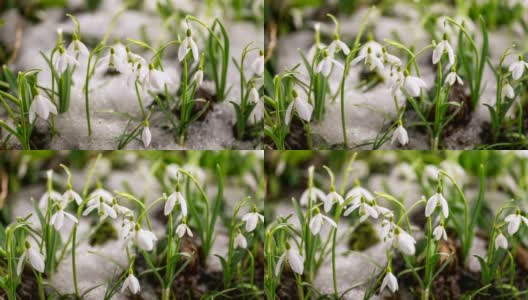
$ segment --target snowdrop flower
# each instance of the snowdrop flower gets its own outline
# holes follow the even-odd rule
[[[316,210],[315,214],[312,218],[309,225],[310,231],[311,231],[313,235],[318,235],[320,231],[322,226],[325,221],[329,224],[335,228],[337,228],[337,224],[330,218],[321,214],[319,210],[319,209],[316,208]]]
[[[198,61],[199,59],[199,53],[197,45],[193,39],[191,30],[188,28],[186,32],[186,37],[183,41],[179,48],[178,54],[178,58],[180,62],[185,58],[189,51],[191,51],[193,56],[194,61]]]
[[[128,75],[128,77],[127,82],[128,86],[135,86],[135,83],[138,82],[138,87],[143,88],[144,88],[144,84],[146,83],[149,73],[147,69],[143,68],[143,64],[140,63],[135,66],[132,66],[132,68]]]
[[[127,49],[122,45],[120,44],[110,48],[110,53],[101,58],[98,63],[96,67],[96,71],[95,72],[99,74],[107,71],[110,69],[114,69],[122,74],[129,74],[132,70],[132,66],[128,63],[127,54]]]
[[[124,206],[119,205],[119,204],[116,198],[114,198],[113,201],[112,205],[112,209],[116,212],[117,215],[125,215],[131,212],[132,211],[128,208]]]
[[[122,227],[119,233],[125,237],[125,239],[129,239],[129,236],[131,232],[132,232],[135,226],[134,217],[133,213],[129,213],[123,217],[122,226],[120,227]]]
[[[315,200],[319,199],[319,200],[324,202],[326,195],[323,191],[315,187],[311,187],[311,189],[309,188],[304,191],[301,196],[299,201],[302,206],[307,206],[309,202],[309,198],[310,194],[313,200]]]
[[[443,239],[447,241],[447,234],[444,227],[442,225],[438,225],[433,231],[433,235],[436,240],[438,241],[441,239]]]
[[[391,235],[394,230],[397,226],[393,221],[394,216],[389,216],[389,218],[385,219],[381,222],[381,236],[382,236],[384,241],[389,238],[391,238]]]
[[[39,202],[39,208],[42,210],[46,210],[49,204],[49,199],[51,199],[53,201],[61,201],[63,198],[63,196],[59,193],[55,191],[49,191],[51,192],[46,192],[40,197]]]
[[[157,91],[162,90],[164,89],[165,85],[165,84],[169,84],[173,83],[168,73],[160,70],[155,69],[152,64],[149,67],[149,71],[147,75],[146,80],[150,89]]]
[[[173,210],[176,204],[180,205],[182,212],[182,214],[185,218],[188,214],[188,212],[186,200],[183,195],[178,189],[177,191],[171,194],[166,201],[164,209],[164,213],[166,216],[170,214]]]
[[[260,96],[254,85],[250,90],[248,99],[250,103],[255,104],[259,102]]]
[[[398,126],[395,130],[392,137],[391,143],[394,143],[394,141],[398,140],[401,145],[404,146],[409,142],[408,134],[406,130],[402,125],[401,121],[400,121]]]
[[[501,233],[496,237],[495,242],[495,248],[496,250],[500,248],[502,248],[506,250],[508,249],[508,242],[505,236]]]
[[[62,47],[60,47],[58,56],[55,60],[54,65],[55,71],[60,74],[59,75],[63,73],[68,67],[73,65],[78,66],[79,66],[79,64],[77,60],[72,56],[67,53]]]
[[[76,217],[69,213],[64,211],[65,205],[67,203],[63,203],[59,202],[58,205],[58,211],[53,214],[50,219],[50,224],[53,225],[56,230],[59,231],[62,227],[64,223],[64,217],[68,218],[69,219],[74,223],[78,223],[78,221]]]
[[[513,63],[509,66],[509,70],[512,74],[512,78],[515,80],[518,80],[523,75],[525,67],[526,68],[528,68],[528,63],[523,61],[523,57],[520,55],[517,61]]]
[[[181,239],[186,233],[189,237],[193,237],[193,234],[191,230],[187,225],[185,221],[179,225],[176,229],[177,236],[178,235]]]
[[[416,242],[414,238],[406,232],[397,227],[396,229],[395,227],[395,235],[393,239],[393,247],[394,247],[400,250],[403,254],[408,255],[414,255],[415,253],[415,244]]]
[[[264,58],[264,51],[262,50],[260,50],[259,57],[253,61],[253,62],[251,65],[251,71],[252,71],[254,75],[261,76],[263,75],[264,71],[264,67],[265,63]]]
[[[238,248],[245,249],[247,248],[247,241],[243,234],[240,232],[239,231],[234,240],[234,248]]]
[[[511,235],[515,234],[518,230],[522,220],[528,227],[528,219],[520,214],[519,210],[515,212],[517,213],[511,214],[505,218],[505,222],[509,223],[508,224],[508,233]]]
[[[81,205],[82,201],[83,201],[81,196],[76,192],[72,189],[70,188],[62,195],[62,199],[66,202],[68,202],[73,200],[78,204],[76,205]]]
[[[19,259],[17,266],[17,274],[19,277],[22,273],[22,268],[25,260],[28,259],[33,269],[43,274],[45,270],[45,261],[44,257],[39,250],[32,246],[29,241],[25,241],[25,251]]]
[[[440,171],[436,166],[432,165],[427,165],[424,170],[424,177],[427,179],[429,179],[437,181],[439,177],[440,173]]]
[[[379,205],[374,201],[374,203],[372,206],[374,209],[378,214],[378,216],[382,216],[385,218],[394,216],[393,215],[393,211],[390,211],[392,210],[386,208]]]
[[[350,52],[350,50],[349,48],[345,43],[341,41],[338,34],[336,34],[333,41],[329,46],[328,49],[329,53],[333,54],[337,54],[341,50],[346,57]]]
[[[131,270],[129,273],[129,275],[125,280],[122,287],[121,292],[122,293],[128,288],[132,294],[137,294],[140,290],[140,285],[138,280],[133,274]]]
[[[170,164],[165,167],[165,176],[167,179],[174,180],[178,180],[179,171],[180,167],[176,164]]]
[[[200,66],[200,69],[194,74],[191,82],[194,83],[195,83],[196,87],[200,87],[202,85],[203,81],[204,74],[202,69]]]
[[[117,219],[117,214],[114,209],[105,202],[102,197],[100,199],[99,197],[99,202],[94,202],[90,205],[87,208],[83,213],[83,216],[86,216],[90,214],[93,210],[97,209],[100,217],[104,219],[107,215],[108,216],[113,219]]]
[[[446,86],[448,84],[451,86],[453,86],[456,81],[459,85],[463,85],[463,82],[461,78],[456,72],[457,71],[452,70],[446,77],[445,82]]]
[[[466,183],[468,178],[465,171],[463,167],[461,167],[458,163],[448,160],[444,160],[440,165],[440,167],[444,169],[446,173],[450,175],[458,184],[462,184]],[[445,183],[449,185],[453,183],[450,180]]]
[[[418,77],[408,75],[408,73],[407,72],[404,76],[403,83],[401,87],[408,95],[412,97],[416,97],[420,96],[420,89],[425,88],[426,84],[423,80]]]
[[[366,189],[362,187],[358,186],[356,186],[347,192],[345,199],[347,199],[351,198],[352,203],[359,203],[362,197],[366,199],[367,202],[371,202],[374,200],[374,196]]]
[[[409,181],[413,181],[416,180],[416,172],[414,168],[408,163],[404,162],[399,164],[391,171],[391,176],[400,177],[404,179]]]
[[[365,56],[370,52],[374,55],[378,57],[382,56],[383,54],[383,46],[377,42],[373,40],[370,40],[362,46],[359,52],[360,57],[361,56]]]
[[[99,188],[95,190],[88,196],[88,199],[90,199],[87,204],[89,206],[99,203],[101,199],[105,202],[109,204],[113,203],[113,195],[108,191],[104,189],[100,188]]]
[[[384,63],[390,65],[391,67],[400,66],[402,65],[401,60],[397,57],[393,55],[389,54],[385,48],[382,48],[382,51],[383,55],[382,55]]]
[[[330,55],[328,51],[324,51],[323,55],[323,59],[319,62],[316,68],[316,73],[320,73],[325,77],[329,75],[332,69],[332,66],[335,66],[341,69],[343,69],[344,68],[342,64],[336,60]]]
[[[397,279],[390,271],[388,272],[387,272],[382,282],[380,289],[380,294],[387,286],[393,293],[398,290],[398,284]]]
[[[300,118],[306,122],[310,122],[313,110],[313,106],[305,99],[298,97],[298,94],[294,88],[292,91],[293,101],[291,101],[287,108],[285,116],[285,122],[287,126],[291,121],[294,108]]]
[[[361,198],[361,202],[359,203],[355,203],[344,212],[344,216],[347,216],[351,213],[357,209],[359,209],[360,221],[361,224],[363,222],[370,217],[377,219],[379,215],[377,210],[372,207],[371,205],[366,202],[365,198]]]
[[[426,205],[425,214],[426,217],[430,217],[438,205],[440,205],[442,210],[442,212],[445,218],[447,218],[449,214],[449,210],[447,201],[446,200],[440,192],[438,192],[429,198]]]
[[[279,259],[275,268],[275,275],[278,276],[281,270],[282,265],[286,260],[293,271],[301,276],[303,274],[304,266],[304,257],[299,254],[298,250],[292,249],[289,243],[286,241],[286,250]]]
[[[142,136],[142,141],[144,145],[145,148],[149,147],[152,138],[151,131],[150,132],[148,121],[145,121],[145,126],[143,127]]]
[[[383,62],[380,58],[371,48],[367,48],[367,52],[365,54],[361,54],[356,57],[350,64],[355,65],[361,61],[364,60],[366,66],[367,65],[368,66],[370,71],[376,70],[377,68],[380,72],[384,70]]]
[[[72,56],[77,55],[79,55],[83,57],[88,57],[90,53],[89,52],[86,46],[75,36],[74,36],[73,40],[68,47],[66,51],[72,55]]]
[[[329,212],[332,208],[334,204],[335,203],[339,203],[339,205],[342,205],[344,203],[344,199],[340,194],[336,192],[334,188],[332,188],[330,192],[326,195],[323,201],[324,205],[324,210],[325,212]]]
[[[264,221],[264,216],[256,212],[256,210],[253,210],[255,211],[245,214],[242,218],[242,220],[247,223],[246,224],[245,229],[246,227],[246,231],[251,232],[255,229],[258,224],[259,218],[263,223]]]
[[[37,116],[44,120],[48,119],[50,113],[56,115],[58,114],[56,107],[49,99],[39,94],[37,94],[33,99],[30,106],[29,113],[29,118],[31,122],[35,121]]]
[[[144,230],[138,227],[140,226],[136,224],[135,241],[139,248],[146,251],[150,251],[152,250],[154,246],[154,242],[157,241],[155,234],[147,230]]]
[[[513,88],[507,81],[506,83],[502,88],[502,98],[508,97],[507,98],[511,99],[515,98],[515,93]]]
[[[437,64],[445,53],[447,53],[449,61],[449,66],[453,65],[455,61],[455,57],[453,48],[449,42],[447,38],[447,33],[444,33],[443,38],[443,39],[435,48],[433,52],[432,60],[433,64]]]

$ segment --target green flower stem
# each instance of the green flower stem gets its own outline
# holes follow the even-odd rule
[[[189,53],[184,57],[183,64],[184,68],[183,77],[182,87],[181,100],[180,125],[179,134],[180,135],[179,140],[180,145],[184,144],[188,119],[187,117],[188,113],[187,112],[188,107],[187,98],[188,71],[188,59]]]
[[[439,171],[441,175],[447,177],[453,184],[462,198],[464,207],[464,240],[468,239],[470,234],[469,229],[469,206],[466,198],[463,192],[453,178],[443,171]],[[469,251],[469,247],[463,243],[462,242],[463,257],[464,263],[466,259]]]

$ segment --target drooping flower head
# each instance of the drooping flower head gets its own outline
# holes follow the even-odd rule
[[[293,99],[288,106],[286,111],[285,118],[285,122],[287,126],[290,123],[293,116],[293,111],[295,110],[300,118],[306,122],[310,122],[313,110],[313,106],[305,99],[300,97],[295,89],[292,89],[292,95]]]
[[[264,223],[264,216],[260,214],[256,211],[256,207],[252,212],[246,214],[242,217],[242,221],[246,222],[246,231],[251,232],[255,229],[258,224],[259,220]]]
[[[30,106],[29,113],[29,121],[34,122],[37,116],[44,120],[47,120],[50,114],[58,115],[56,106],[47,98],[41,95],[42,94],[37,94],[33,99]]]
[[[275,275],[278,276],[281,270],[283,263],[287,261],[293,271],[298,274],[302,276],[304,269],[304,256],[300,255],[298,250],[292,248],[288,241],[286,242],[286,249],[279,259],[275,267]]]
[[[183,41],[179,48],[178,54],[178,58],[180,62],[183,61],[186,56],[191,51],[194,61],[198,61],[200,56],[199,53],[197,45],[194,40],[192,36],[192,32],[190,28],[187,28],[186,33],[186,37]]]
[[[134,275],[132,270],[129,271],[129,276],[127,277],[123,283],[122,287],[121,292],[122,293],[128,288],[131,293],[133,294],[137,294],[140,290],[140,285],[138,280]]]
[[[316,235],[320,233],[321,228],[324,223],[325,222],[331,225],[332,227],[337,228],[337,224],[330,218],[321,214],[318,208],[317,209],[316,207],[315,212],[310,221],[309,228],[313,235]]]
[[[25,251],[19,259],[17,266],[17,275],[21,276],[22,272],[23,265],[26,259],[29,260],[31,267],[42,274],[45,270],[45,262],[44,255],[28,241],[25,241]]]
[[[433,52],[432,60],[433,64],[437,64],[445,53],[446,54],[448,55],[449,62],[449,66],[450,66],[454,65],[455,59],[454,51],[453,48],[449,42],[447,35],[448,34],[444,32],[443,39],[438,45],[437,44]]]

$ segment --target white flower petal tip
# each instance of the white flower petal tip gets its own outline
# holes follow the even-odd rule
[[[31,122],[35,121],[37,116],[44,120],[47,120],[50,114],[58,115],[58,113],[55,105],[47,98],[39,94],[34,97],[31,103],[29,111],[29,118]]]
[[[264,222],[264,216],[256,212],[252,212],[245,214],[242,218],[242,220],[247,223],[245,227],[246,231],[251,232],[255,229],[258,224],[259,220],[262,222]]]
[[[397,279],[391,272],[387,272],[382,282],[380,289],[380,294],[387,286],[393,293],[397,291],[399,287],[398,284]]]
[[[399,249],[403,254],[411,256],[415,254],[416,249],[415,248],[416,240],[410,235],[406,232],[398,228],[398,232],[395,233],[395,236],[393,240],[393,245],[394,247]]]
[[[451,45],[447,39],[445,39],[439,43],[435,48],[433,52],[432,60],[433,64],[437,64],[439,62],[442,57],[444,53],[447,53],[449,61],[449,65],[453,65],[455,61],[455,58],[454,51]]]
[[[236,236],[234,240],[234,248],[246,249],[247,247],[247,241],[243,234],[239,232]]]
[[[399,125],[394,131],[391,143],[394,143],[394,141],[398,140],[401,145],[403,146],[407,145],[409,141],[408,134],[405,128],[401,125]]]
[[[191,230],[187,225],[188,224],[182,223],[176,228],[176,232],[179,237],[182,238],[187,234],[187,236],[192,237],[193,237],[193,234]]]
[[[449,215],[449,209],[447,201],[443,196],[441,193],[436,193],[428,199],[426,206],[425,213],[425,217],[430,217],[438,205],[439,204],[440,204],[442,211],[442,213],[446,219]]]
[[[440,225],[434,229],[433,234],[434,238],[438,241],[442,239],[446,240],[447,242],[447,234],[444,227]]]
[[[148,125],[143,128],[142,135],[142,141],[144,145],[145,148],[148,148],[150,145],[152,137],[151,132]]]
[[[508,224],[508,233],[511,235],[513,235],[519,230],[522,219],[520,214],[515,213],[509,215],[505,218],[505,222],[509,223]]]
[[[501,233],[495,238],[495,249],[497,250],[500,248],[507,250],[508,248],[508,242],[505,236]]]
[[[309,228],[313,235],[315,235],[319,234],[321,229],[324,222],[326,222],[332,226],[332,227],[337,228],[337,225],[334,220],[330,219],[329,217],[325,216],[320,213],[318,213],[314,215],[310,221]]]
[[[524,72],[524,68],[528,68],[528,63],[523,61],[520,56],[519,60],[513,63],[509,66],[509,71],[511,72],[513,80],[517,80],[521,78]]]
[[[136,231],[136,233],[135,240],[139,248],[146,251],[152,251],[154,246],[154,242],[158,240],[157,239],[155,235],[151,232],[146,230],[140,229]]]
[[[129,274],[129,275],[125,280],[122,287],[121,292],[122,293],[128,288],[131,293],[133,294],[137,294],[141,290],[140,285],[138,280],[133,274]]]

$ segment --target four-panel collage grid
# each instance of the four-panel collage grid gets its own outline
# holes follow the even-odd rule
[[[384,300],[447,300],[528,299],[528,0],[0,0],[0,300]]]

